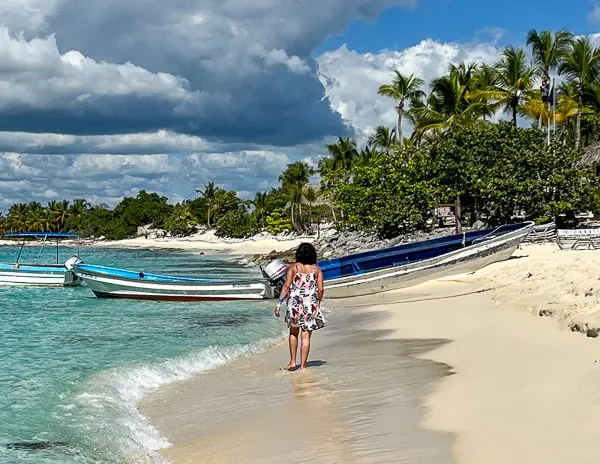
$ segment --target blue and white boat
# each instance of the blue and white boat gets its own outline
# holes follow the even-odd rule
[[[186,301],[214,300],[213,301],[240,299],[252,300],[269,298],[267,282],[253,280],[249,281],[191,278],[153,274],[89,264],[75,264],[73,271],[77,277],[84,281],[97,297],[151,300]]]
[[[338,259],[319,262],[325,281],[326,297],[335,299],[369,295],[412,286],[434,279],[452,275],[472,273],[490,264],[508,259],[532,230],[534,222],[524,222],[444,237],[427,241],[417,242],[386,249],[352,255]]]
[[[23,239],[18,255],[14,263],[0,263],[0,285],[23,286],[51,286],[56,287],[63,286],[73,286],[81,284],[81,282],[72,271],[73,264],[83,262],[77,256],[73,256],[63,264],[59,263],[59,241],[62,239],[73,239],[79,236],[73,233],[39,232],[20,232],[4,234],[3,238],[8,239]],[[20,260],[27,239],[37,240],[42,241],[40,252],[38,256],[40,256],[44,245],[49,239],[56,239],[56,264],[32,263],[22,263]]]
[[[347,256],[343,258],[319,262],[325,279],[326,298],[345,298],[372,294],[410,286],[447,275],[472,272],[492,263],[508,259],[532,229],[533,222],[522,223],[466,233]],[[263,269],[263,278],[249,281],[238,281],[167,276],[79,263],[74,266],[73,271],[98,297],[185,301],[251,299],[278,298],[287,270],[287,264],[277,259]]]

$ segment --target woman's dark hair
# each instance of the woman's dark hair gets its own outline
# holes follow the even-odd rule
[[[316,250],[312,244],[308,243],[303,243],[299,245],[299,246],[296,252],[296,262],[307,265],[315,265],[317,262],[317,254]]]

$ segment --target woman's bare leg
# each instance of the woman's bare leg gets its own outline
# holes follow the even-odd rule
[[[310,350],[310,346],[312,331],[303,330],[302,333],[301,356],[301,365],[300,369],[306,368],[306,364],[308,359],[308,357]]]
[[[292,369],[296,367],[296,360],[298,344],[299,327],[290,327],[289,338],[290,363],[286,367],[286,369]]]

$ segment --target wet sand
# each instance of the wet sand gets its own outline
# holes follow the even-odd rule
[[[329,327],[315,334],[310,370],[290,373],[277,370],[289,360],[285,344],[156,392],[142,403],[141,410],[173,445],[162,454],[173,463],[405,463],[532,464],[595,463],[600,452],[600,363],[598,341],[567,330],[560,320],[539,317],[536,311],[524,311],[536,302],[552,301],[556,308],[586,305],[586,317],[595,315],[591,297],[574,292],[563,300],[558,292],[577,281],[586,261],[589,274],[600,254],[560,254],[552,262],[543,257],[555,250],[523,248],[518,259],[500,263],[469,276],[460,276],[408,289],[334,304]],[[515,294],[529,304],[516,304]]]
[[[361,463],[419,462],[424,463],[452,463],[452,434],[427,430],[420,426],[424,416],[423,402],[435,383],[450,372],[446,365],[414,357],[444,344],[444,340],[385,340],[388,330],[363,330],[381,322],[386,316],[346,310],[329,316],[331,326],[315,333],[312,359],[306,371],[288,372],[278,370],[289,361],[287,345],[280,345],[260,355],[235,361],[221,369],[204,373],[189,381],[169,386],[145,399],[142,410],[174,446],[163,453],[167,460],[178,463]]]

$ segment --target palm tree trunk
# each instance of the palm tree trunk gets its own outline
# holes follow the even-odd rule
[[[332,204],[331,209],[334,223],[338,221],[337,220],[335,212],[335,208]]]
[[[400,102],[397,109],[398,113],[397,126],[396,134],[397,140],[401,148],[402,146],[403,148],[403,136],[401,127],[402,119],[403,106],[403,102]]]
[[[575,145],[575,149],[578,150],[580,145],[581,131],[582,108],[582,93],[580,92],[579,91],[578,102],[577,116],[576,123],[576,130]]]
[[[512,115],[513,123],[514,127],[517,127],[517,104],[513,104],[512,107]]]

